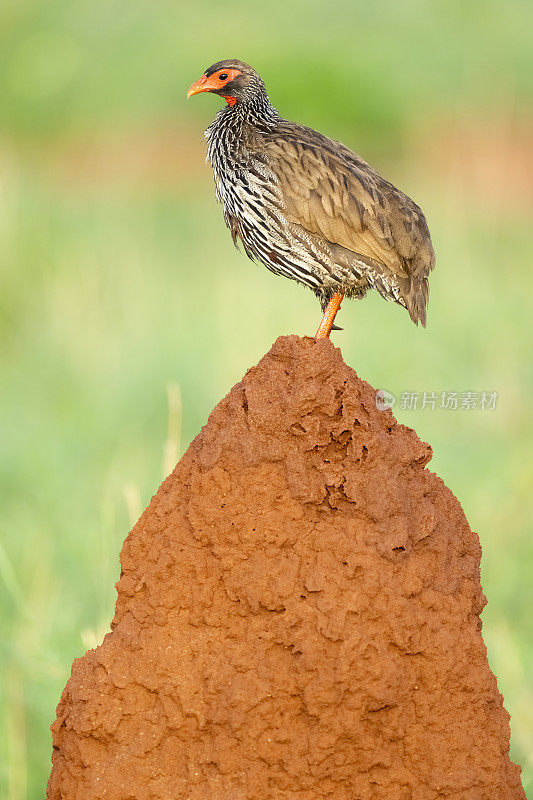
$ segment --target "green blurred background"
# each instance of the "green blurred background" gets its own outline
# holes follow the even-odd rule
[[[427,331],[413,327],[405,311],[374,296],[343,306],[335,342],[363,378],[400,396],[403,391],[499,391],[496,410],[396,410],[397,417],[434,446],[432,466],[459,498],[483,545],[482,578],[489,605],[482,615],[490,662],[512,717],[512,757],[524,766],[523,783],[533,791],[533,706],[532,573],[533,559],[531,469],[533,380],[531,367],[532,209],[532,9],[531,0],[490,0],[334,2],[157,2],[146,0],[5,0],[0,7],[0,154],[1,542],[0,546],[2,691],[0,713],[0,796],[9,800],[42,799],[50,767],[50,723],[73,660],[100,641],[112,618],[121,544],[130,527],[216,403],[281,333],[312,334],[320,316],[313,294],[250,263],[234,250],[214,199],[210,169],[204,163],[203,131],[222,101],[205,95],[185,103],[186,88],[214,61],[232,56],[251,62],[265,78],[274,104],[284,115],[317,128],[353,147],[424,206],[437,253]]]

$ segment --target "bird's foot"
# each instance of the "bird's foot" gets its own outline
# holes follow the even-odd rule
[[[323,317],[315,336],[316,339],[325,338],[329,338],[331,330],[342,330],[334,325],[334,320],[343,299],[343,295],[339,293],[335,293],[329,302],[324,311]]]

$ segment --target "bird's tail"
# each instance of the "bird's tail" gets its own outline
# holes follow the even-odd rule
[[[405,305],[414,323],[418,325],[419,321],[423,327],[426,327],[426,319],[429,296],[429,282],[426,276],[421,279],[411,276],[408,280],[409,284],[404,295],[405,301]]]

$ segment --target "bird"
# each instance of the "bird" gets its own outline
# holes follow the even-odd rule
[[[328,338],[332,329],[340,330],[334,323],[343,298],[362,298],[371,289],[406,309],[414,323],[425,327],[429,292],[428,276],[435,264],[435,256],[426,219],[420,207],[345,145],[310,128],[283,118],[272,105],[262,78],[251,66],[237,59],[227,59],[212,64],[189,88],[187,98],[205,91],[215,94],[227,101],[206,130],[207,158],[213,169],[216,197],[221,202],[225,222],[237,247],[241,244],[246,254],[276,274],[296,281],[310,288],[319,299],[323,315],[316,335],[317,339]]]

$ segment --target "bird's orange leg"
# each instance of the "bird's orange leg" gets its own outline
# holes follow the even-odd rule
[[[325,338],[329,338],[330,333],[337,313],[339,310],[344,295],[339,293],[335,293],[329,302],[325,310],[320,324],[315,337],[316,339]]]

